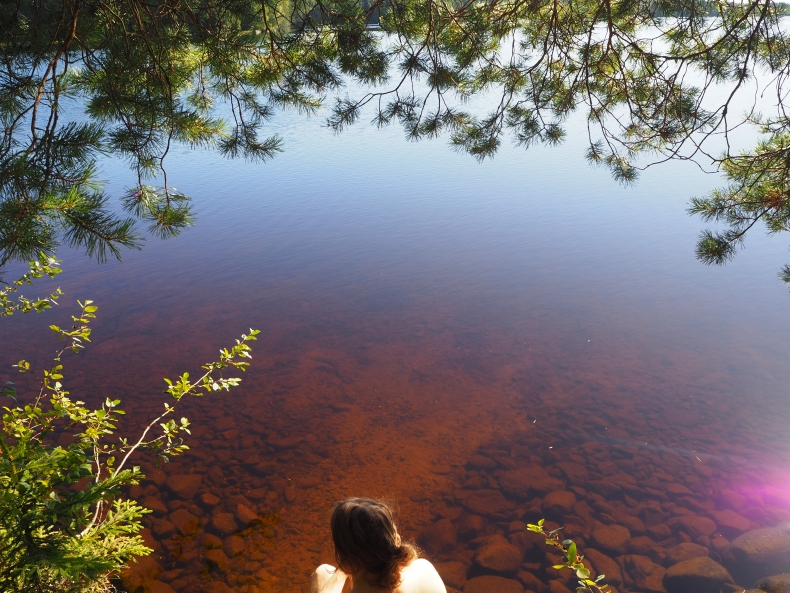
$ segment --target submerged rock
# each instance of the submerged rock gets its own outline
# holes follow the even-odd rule
[[[178,497],[185,500],[189,500],[193,498],[202,484],[202,476],[199,474],[183,474],[170,476],[165,483],[165,486],[174,494]]]
[[[738,583],[750,585],[762,577],[790,572],[790,533],[774,528],[764,528],[750,531],[733,540],[728,551],[731,562],[731,570]]]
[[[146,482],[150,481],[154,483],[160,489],[165,483],[167,479],[167,476],[162,470],[157,468],[153,468],[146,472]]]
[[[175,531],[175,526],[169,521],[165,519],[155,519],[153,525],[152,531],[162,540],[167,539],[174,535]]]
[[[492,469],[497,467],[497,462],[490,458],[483,455],[477,454],[471,456],[467,461],[467,465],[473,469]]]
[[[292,449],[296,447],[304,441],[304,438],[300,436],[293,436],[289,437],[280,439],[270,439],[270,443],[276,450],[281,451]]]
[[[213,548],[205,551],[205,557],[209,562],[211,567],[215,567],[222,571],[226,571],[231,561],[222,549]]]
[[[138,589],[144,588],[149,581],[154,581],[162,574],[163,569],[153,557],[149,556],[137,557],[136,561],[130,562],[127,568],[121,572],[121,582],[124,588],[131,593],[136,593]]]
[[[513,509],[515,505],[504,498],[500,491],[496,490],[478,490],[471,493],[466,500],[466,505],[469,510],[476,514],[485,516],[500,513],[504,511]]]
[[[757,583],[758,589],[768,593],[786,593],[790,592],[790,573],[786,573],[784,574],[774,575],[762,578]]]
[[[196,532],[199,528],[199,519],[184,509],[178,509],[168,516],[169,521],[171,522],[182,535],[190,535]]]
[[[562,581],[558,580],[553,580],[549,582],[549,592],[552,593],[573,593]]]
[[[159,496],[149,496],[142,499],[141,504],[145,507],[153,511],[154,516],[160,517],[167,513],[167,506],[164,504]]]
[[[457,527],[458,531],[461,535],[474,537],[485,527],[485,522],[483,518],[477,515],[473,515],[465,513],[457,519]]]
[[[652,539],[646,536],[638,536],[629,541],[629,551],[634,554],[647,556],[654,560],[658,556],[657,551],[659,547]]]
[[[144,545],[152,549],[156,552],[161,548],[161,544],[158,540],[154,538],[154,535],[151,529],[147,528],[143,528],[138,534],[142,539]]]
[[[589,471],[582,465],[575,462],[565,461],[561,461],[555,464],[566,476],[568,479],[580,482],[586,482],[589,476]]]
[[[221,581],[214,581],[208,583],[204,585],[204,589],[205,593],[235,593],[234,589],[231,589],[228,585]]]
[[[245,505],[241,503],[237,505],[237,509],[235,515],[236,519],[243,525],[247,525],[253,522],[258,519],[258,515]]]
[[[618,555],[626,552],[631,535],[628,529],[622,526],[614,524],[615,525],[602,525],[594,529],[592,533],[592,539],[596,546],[605,551],[614,553]]]
[[[434,565],[443,582],[447,585],[460,590],[466,582],[466,567],[463,563],[455,561],[449,562],[435,563]]]
[[[215,513],[212,517],[210,524],[212,528],[222,534],[229,534],[234,533],[237,529],[237,524],[235,518],[229,513]]]
[[[701,556],[680,562],[670,567],[663,576],[663,583],[667,593],[718,593],[725,584],[733,580],[726,569],[707,556]]]
[[[597,574],[606,574],[605,582],[610,585],[617,587],[621,586],[623,582],[622,572],[618,564],[611,558],[605,554],[593,548],[584,550],[584,555],[592,564]]]
[[[661,566],[654,563],[648,557],[640,555],[629,555],[624,558],[624,562],[626,571],[639,589],[653,593],[664,593],[663,579],[665,574],[665,569]]]
[[[479,547],[474,558],[476,564],[485,569],[495,572],[505,574],[515,574],[521,566],[523,556],[521,550],[502,537],[500,536],[493,536]]]
[[[562,481],[549,475],[546,470],[539,466],[529,466],[527,467],[513,470],[505,471],[499,479],[500,486],[504,492],[513,496],[525,499],[532,495],[542,496],[552,491],[564,490],[565,485]]]
[[[549,516],[563,516],[572,513],[574,505],[576,502],[576,497],[573,492],[563,491],[555,491],[547,494],[542,501],[542,509],[545,514]]]
[[[549,588],[535,575],[528,571],[523,570],[518,572],[517,578],[523,585],[527,591],[531,591],[535,593],[545,593]]]
[[[671,566],[684,561],[699,557],[706,557],[710,554],[708,548],[698,544],[688,542],[677,545],[667,550],[667,555],[666,560],[667,564]]]
[[[729,537],[737,536],[749,530],[752,525],[751,521],[734,511],[728,509],[721,511],[711,511],[711,514],[716,521],[719,529],[723,534]]]
[[[668,522],[669,527],[676,525],[694,539],[700,536],[710,536],[716,531],[717,527],[714,521],[706,517],[692,515],[690,516],[675,517]]]
[[[716,501],[721,505],[738,511],[744,508],[747,502],[746,497],[738,493],[728,489],[722,489],[716,497]]]
[[[441,519],[427,528],[423,533],[421,539],[421,543],[426,550],[434,554],[440,554],[450,550],[457,545],[457,530],[454,524],[448,519]]]
[[[537,546],[542,548],[545,545],[544,540],[541,536],[532,532],[527,532],[522,530],[508,536],[508,541],[515,546],[520,549],[523,555],[529,550]]]
[[[201,503],[208,508],[212,508],[221,502],[220,498],[210,493],[206,492],[201,495],[199,499]]]
[[[587,483],[587,486],[593,491],[607,499],[611,498],[620,494],[622,489],[619,485],[615,484],[609,480],[594,480]]]
[[[241,555],[246,549],[246,545],[243,538],[233,535],[226,538],[223,542],[222,548],[228,557],[232,558]]]
[[[627,528],[632,534],[635,533],[640,535],[645,533],[646,529],[644,523],[637,517],[625,514],[622,514],[615,517],[617,522]]]
[[[480,576],[468,580],[464,586],[463,593],[524,593],[524,589],[519,581],[496,576]]]

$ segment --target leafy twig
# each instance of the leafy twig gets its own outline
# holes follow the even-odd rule
[[[0,316],[11,316],[15,312],[27,313],[34,311],[39,313],[57,304],[57,300],[62,294],[60,288],[45,298],[31,300],[21,295],[15,299],[9,296],[18,292],[20,287],[26,284],[32,285],[33,281],[46,275],[53,278],[62,271],[58,266],[60,262],[54,257],[49,256],[42,252],[37,260],[30,260],[29,265],[29,271],[18,279],[0,289]]]
[[[579,585],[576,593],[602,593],[610,587],[603,583],[604,574],[598,575],[593,581],[590,577],[590,571],[583,563],[584,556],[578,553],[576,543],[569,539],[560,540],[561,527],[547,532],[544,528],[544,519],[540,519],[537,524],[526,524],[528,530],[544,536],[546,544],[555,548],[560,551],[565,559],[565,563],[553,565],[554,570],[570,569],[574,571],[579,580]]]

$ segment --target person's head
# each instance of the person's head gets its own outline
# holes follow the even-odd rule
[[[331,517],[331,529],[337,564],[345,572],[351,574],[364,573],[370,585],[387,590],[394,590],[400,582],[400,571],[419,555],[415,547],[402,541],[394,522],[392,512],[388,506],[375,500],[364,498],[351,498],[336,504]]]

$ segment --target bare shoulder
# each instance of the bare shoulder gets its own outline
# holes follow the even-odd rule
[[[401,571],[401,585],[397,588],[397,593],[446,593],[446,589],[438,573],[433,565],[427,560],[422,558],[413,561]]]
[[[321,564],[314,572],[311,576],[311,593],[340,593],[346,580],[347,576],[343,571],[327,564]]]

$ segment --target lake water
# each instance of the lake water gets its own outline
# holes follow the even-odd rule
[[[63,306],[47,315],[4,320],[3,374],[22,356],[36,363],[57,346],[45,327],[68,318],[75,298],[91,298],[100,306],[90,349],[66,363],[66,386],[91,402],[109,395],[123,399],[128,433],[162,407],[162,377],[193,372],[249,327],[261,329],[250,370],[232,393],[191,400],[183,409],[195,425],[189,453],[156,471],[142,458],[151,479],[132,492],[156,511],[146,521],[162,583],[179,592],[308,592],[309,574],[317,564],[332,561],[327,518],[334,502],[348,496],[384,497],[396,507],[401,530],[424,547],[429,558],[442,565],[447,582],[461,589],[467,579],[494,571],[533,590],[561,591],[545,549],[520,540],[521,522],[543,515],[566,526],[583,550],[598,549],[626,569],[617,590],[654,591],[662,573],[641,574],[632,553],[663,569],[672,564],[674,546],[687,541],[703,545],[713,559],[726,564],[727,543],[743,531],[790,520],[790,446],[787,398],[790,294],[775,274],[790,257],[783,237],[769,239],[757,228],[735,261],[723,268],[704,266],[694,258],[694,243],[703,223],[686,215],[687,200],[722,183],[686,162],[649,169],[632,189],[616,185],[606,171],[587,167],[581,133],[557,148],[503,148],[495,159],[481,164],[450,150],[443,140],[409,144],[398,127],[379,130],[361,124],[336,137],[316,119],[284,113],[271,126],[285,138],[285,152],[264,166],[224,160],[214,154],[176,149],[167,168],[174,186],[195,199],[197,226],[172,241],[149,240],[144,249],[102,266],[64,249]],[[478,549],[498,533],[520,547],[522,566],[502,570],[484,566]],[[123,163],[107,161],[101,170],[115,196],[134,181]],[[606,542],[604,525],[628,527],[631,540]],[[178,490],[183,474],[200,474],[200,486]]]

